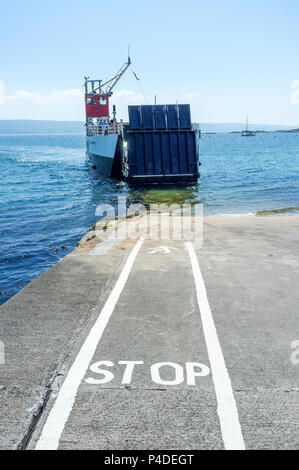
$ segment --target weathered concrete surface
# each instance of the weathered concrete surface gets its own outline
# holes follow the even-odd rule
[[[297,217],[268,218],[229,219],[207,220],[205,226],[205,244],[199,255],[199,260],[206,286],[209,300],[222,349],[233,385],[239,413],[241,425],[247,448],[277,449],[299,449],[299,366],[291,363],[292,342],[299,339],[299,291],[298,287],[299,275],[299,221]]]
[[[223,443],[217,413],[217,404],[212,376],[197,377],[195,387],[185,384],[160,386],[154,383],[150,374],[150,366],[158,362],[172,362],[185,366],[186,362],[199,362],[210,367],[190,261],[183,241],[145,240],[91,362],[105,360],[113,362],[114,379],[103,386],[81,382],[74,406],[60,439],[60,448],[159,449],[222,449]],[[206,218],[204,225],[204,245],[197,253],[221,347],[232,383],[246,448],[269,448],[292,449],[299,447],[299,366],[291,363],[292,342],[299,339],[298,316],[299,294],[298,286],[299,270],[299,217],[279,217],[273,218]],[[6,366],[0,365],[0,447],[6,449],[16,448],[26,436],[35,411],[49,388],[53,390],[37,424],[33,422],[35,428],[28,448],[34,448],[59,389],[59,383],[67,372],[108,297],[128,256],[136,242],[132,240],[121,240],[100,256],[89,256],[99,241],[93,238],[28,286],[0,309],[1,321],[0,339],[6,344]],[[122,385],[124,366],[117,363],[127,360],[141,360],[144,364],[136,366],[130,386]],[[155,251],[161,245],[169,247],[169,252]],[[88,370],[86,377],[99,378],[92,371]],[[171,371],[167,371],[164,378],[172,380]]]
[[[46,393],[56,375],[81,343],[81,335],[94,321],[94,307],[101,303],[113,285],[120,265],[130,250],[130,243],[124,251],[115,250],[109,257],[98,258],[90,256],[67,256],[63,260],[34,281],[0,308],[1,325],[0,336],[5,345],[5,365],[0,365],[0,448],[11,449],[16,448],[25,436],[35,413],[43,402]]]

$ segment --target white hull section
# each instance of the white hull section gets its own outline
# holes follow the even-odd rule
[[[117,145],[118,138],[118,134],[103,135],[86,136],[87,155],[92,165],[98,172],[101,176],[109,177],[111,173],[114,158]]]

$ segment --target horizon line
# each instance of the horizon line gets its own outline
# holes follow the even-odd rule
[[[0,123],[1,121],[12,122],[17,122],[21,121],[32,122],[46,122],[69,123],[83,123],[86,121],[82,120],[67,120],[45,119],[24,119],[20,118],[14,119],[16,118],[6,119],[0,118]],[[195,121],[201,124],[224,124],[228,125],[231,124],[244,124],[244,122],[242,121]],[[299,128],[299,123],[297,124],[289,124],[267,123],[258,123],[251,122],[250,126],[262,125],[271,126],[279,126]]]

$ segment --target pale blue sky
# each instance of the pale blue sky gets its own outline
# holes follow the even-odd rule
[[[241,122],[248,111],[252,122],[299,125],[299,104],[292,104],[292,83],[299,79],[299,0],[252,0],[248,3],[237,0],[184,0],[133,0],[104,2],[99,0],[52,0],[48,2],[33,0],[15,0],[1,5],[0,30],[1,63],[0,80],[4,82],[6,99],[0,105],[0,119],[24,118],[33,119],[83,119],[81,91],[85,73],[94,78],[108,78],[117,71],[126,58],[128,44],[130,44],[133,68],[140,78],[140,83],[149,102],[157,92],[159,102],[185,101],[191,103],[194,120],[205,122]],[[130,71],[117,86],[115,100],[121,113],[125,113],[126,104],[144,102],[138,83]]]

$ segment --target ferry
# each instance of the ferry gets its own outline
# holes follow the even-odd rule
[[[124,181],[132,185],[139,184],[191,182],[197,182],[199,177],[199,146],[200,132],[198,124],[192,124],[190,104],[138,105],[128,105],[129,122],[125,122],[116,119],[116,109],[114,104],[111,117],[109,103],[115,86],[131,64],[130,56],[115,76],[104,83],[100,80],[91,80],[85,76],[86,142],[86,152],[88,161],[98,175],[107,178],[113,178]]]
[[[104,83],[102,80],[92,80],[88,77],[84,77],[85,81],[85,100],[86,120],[85,124],[86,130],[86,151],[88,161],[100,176],[105,177],[110,177],[117,176],[120,166],[118,163],[122,153],[122,147],[124,128],[122,119],[118,122],[116,118],[116,108],[114,104],[111,118],[110,111],[109,101],[113,93],[114,88],[131,64],[130,56],[127,61],[116,75]]]

